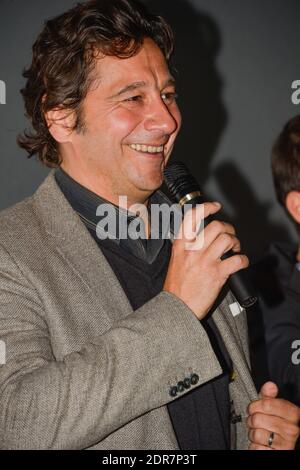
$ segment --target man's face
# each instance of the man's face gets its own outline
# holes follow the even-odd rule
[[[74,177],[81,172],[81,182],[95,191],[95,181],[99,186],[97,192],[110,200],[114,200],[117,195],[127,195],[130,200],[137,201],[146,200],[152,192],[161,186],[163,178],[162,171],[169,157],[181,124],[181,118],[175,97],[175,85],[162,52],[152,40],[146,39],[143,46],[136,56],[126,59],[121,59],[114,57],[97,58],[96,79],[83,103],[83,119],[86,131],[79,133],[73,132],[70,141],[65,149],[66,158],[62,166]]]

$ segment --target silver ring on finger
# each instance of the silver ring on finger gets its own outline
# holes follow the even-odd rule
[[[268,446],[271,447],[273,443],[275,435],[275,433],[273,432],[271,432],[268,439]]]

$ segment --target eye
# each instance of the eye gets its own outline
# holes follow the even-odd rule
[[[175,102],[178,97],[178,94],[175,92],[169,92],[167,93],[163,93],[161,96],[164,102],[168,104]]]
[[[137,96],[133,96],[128,98],[123,101],[127,102],[138,102],[142,100],[142,96],[140,95],[135,95]]]

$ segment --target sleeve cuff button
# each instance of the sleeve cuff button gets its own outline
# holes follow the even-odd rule
[[[192,374],[190,380],[190,381],[192,385],[196,385],[199,381],[199,376],[196,374]]]
[[[177,395],[178,390],[176,386],[172,386],[174,387],[171,387],[169,391],[169,395],[172,397],[176,397]]]

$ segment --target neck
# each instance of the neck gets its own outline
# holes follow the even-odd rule
[[[123,191],[123,194],[115,192],[105,184],[105,177],[97,177],[97,175],[90,177],[84,172],[78,171],[76,169],[73,171],[63,164],[61,164],[61,169],[66,173],[74,180],[82,186],[86,188],[90,191],[113,204],[135,214],[139,211],[139,215],[144,222],[146,231],[146,237],[149,238],[150,234],[150,228],[148,208],[149,203],[149,199],[153,191],[151,193],[147,192],[140,193],[142,192]]]
[[[95,174],[91,175],[79,168],[70,168],[62,162],[61,169],[78,183],[94,193],[115,205],[127,210],[132,206],[141,205],[148,207],[150,197],[154,191],[140,191],[129,188],[120,189],[111,187],[107,185],[108,179],[103,175]]]

